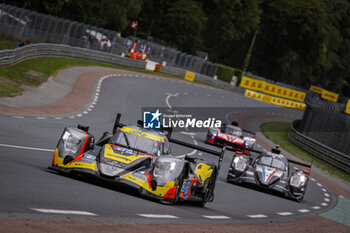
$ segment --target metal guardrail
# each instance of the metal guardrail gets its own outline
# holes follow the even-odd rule
[[[350,174],[350,156],[335,150],[306,136],[297,131],[296,129],[302,121],[300,120],[296,120],[291,123],[289,134],[288,132],[288,137],[290,141],[321,160]]]
[[[141,60],[135,60],[130,58],[124,57],[117,55],[94,50],[57,44],[33,44],[11,50],[0,50],[0,66],[9,65],[17,63],[31,58],[41,57],[45,56],[62,57],[74,58],[88,60],[106,63],[116,65],[127,66],[125,67],[145,69],[146,65],[146,62]]]

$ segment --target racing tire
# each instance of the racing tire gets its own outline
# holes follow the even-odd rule
[[[202,201],[200,202],[202,207],[204,206],[206,202],[210,202],[213,201],[214,197],[214,192],[216,180],[216,174],[217,172],[216,167],[212,174],[210,178],[204,182],[207,182],[205,191],[204,192],[204,196],[202,197]]]
[[[175,195],[174,199],[173,204],[176,204],[180,198],[180,195],[184,179],[183,178],[183,174],[181,178],[181,180],[180,178],[177,186]]]
[[[197,201],[199,202],[195,202],[195,205],[199,207],[205,207],[205,206],[207,202],[203,201]]]

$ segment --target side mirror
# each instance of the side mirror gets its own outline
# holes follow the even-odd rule
[[[281,151],[280,150],[276,148],[272,148],[271,151],[271,152],[276,154],[280,154]]]
[[[185,156],[185,160],[187,160],[187,161],[192,163],[196,163],[197,159],[197,157],[193,157],[189,155],[187,155]]]
[[[69,163],[74,160],[73,156],[69,155],[67,155],[64,157],[63,164],[64,165],[65,165]]]

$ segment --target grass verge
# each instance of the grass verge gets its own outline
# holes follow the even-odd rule
[[[350,184],[350,174],[342,171],[318,159],[309,153],[305,151],[288,140],[288,132],[290,127],[290,123],[286,122],[268,122],[261,125],[261,129],[263,134],[269,139],[297,157],[305,161],[306,162],[311,163],[315,166],[328,173],[339,178],[345,182]]]
[[[18,40],[22,40],[22,39],[15,37],[9,35],[3,34],[0,33],[0,42],[1,40],[0,46],[0,50],[13,49],[15,49],[17,44]],[[36,41],[28,40],[26,40],[26,44],[37,43]]]
[[[97,66],[121,69],[137,72],[140,72],[148,74],[157,75],[179,79],[183,79],[176,76],[139,69],[128,68],[120,66],[112,65],[98,62],[76,59],[69,58],[47,57],[41,57],[27,60],[13,65],[8,66],[0,67],[0,77],[15,82],[12,85],[8,83],[0,82],[0,96],[12,96],[20,94],[20,90],[18,86],[23,85],[34,87],[39,85],[43,82],[47,80],[47,78],[57,73],[61,70],[73,66]],[[29,71],[33,71],[41,73],[40,77],[27,76],[29,75],[25,74]]]

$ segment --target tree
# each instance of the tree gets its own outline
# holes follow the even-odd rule
[[[340,41],[339,33],[335,29],[326,10],[326,6],[323,1],[313,0],[304,1],[302,0],[288,0],[272,1],[264,0],[261,6],[263,11],[261,18],[260,31],[255,48],[258,52],[252,58],[251,67],[260,75],[279,81],[306,88],[311,84],[321,81],[323,72],[332,66],[332,54],[338,49]]]
[[[236,0],[203,0],[203,7],[204,11],[208,17],[208,21],[204,35],[206,48],[209,53],[210,58],[218,62],[237,67],[242,67],[244,58],[245,58],[253,35],[259,24],[261,11],[259,8],[260,0],[248,0],[244,1]]]

